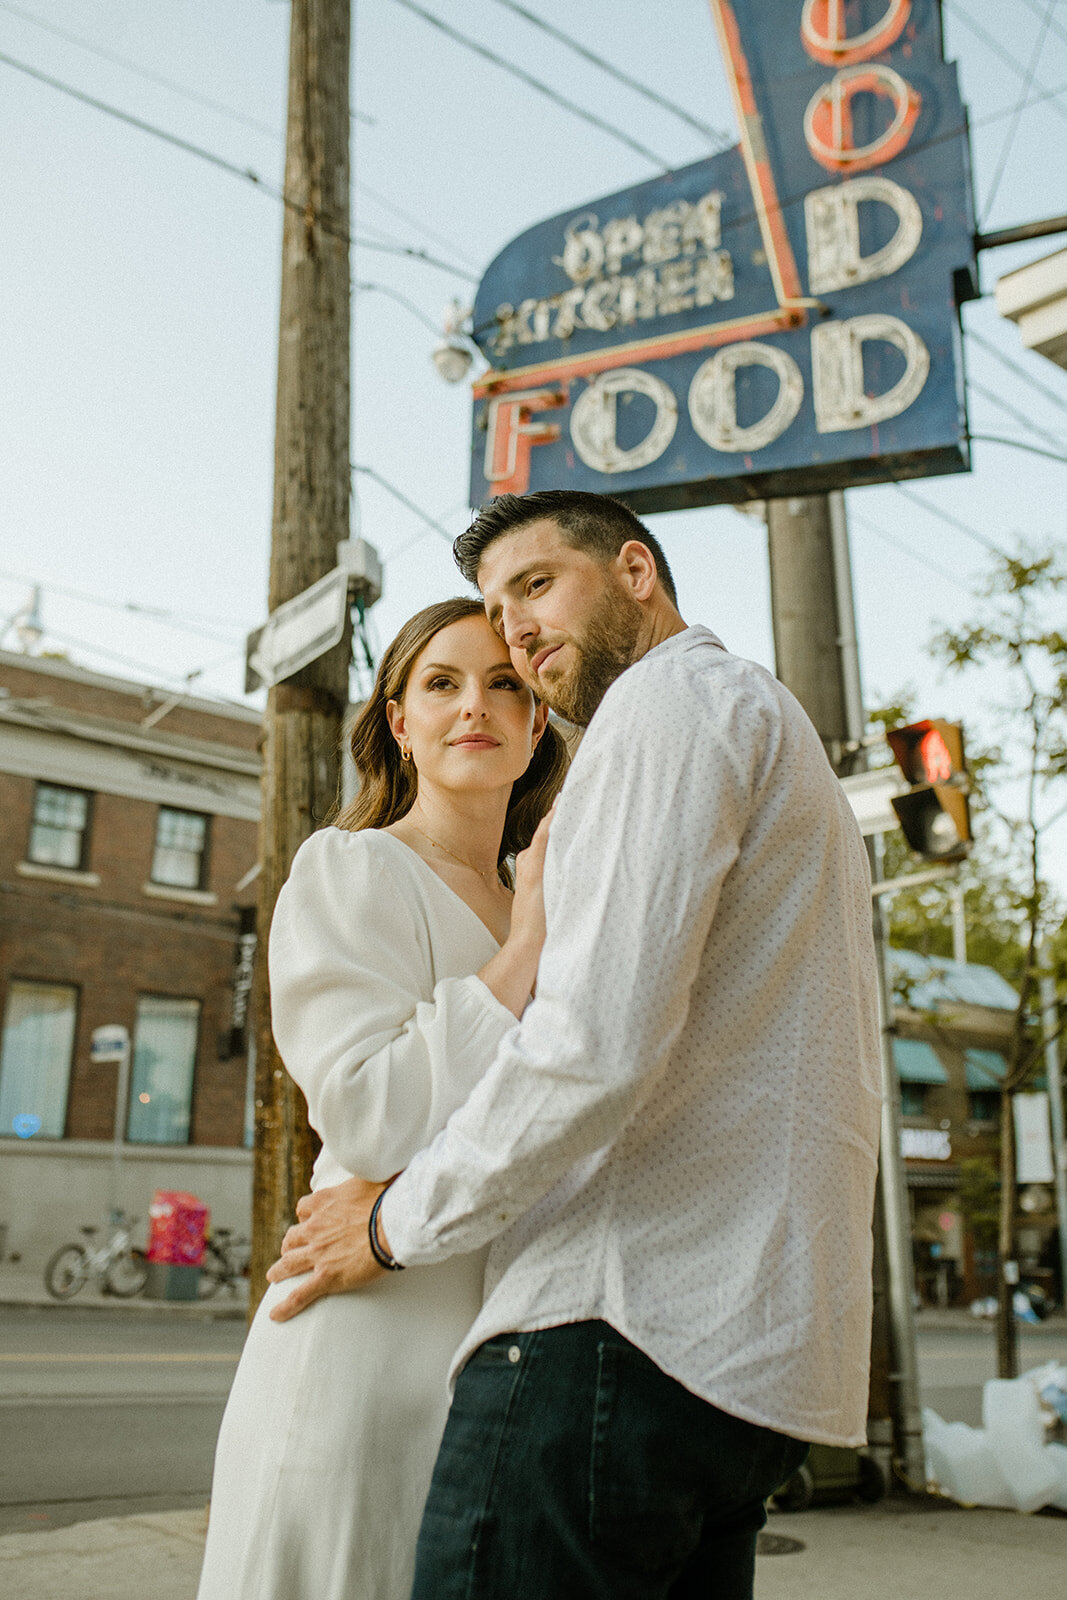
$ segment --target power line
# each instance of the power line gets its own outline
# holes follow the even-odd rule
[[[894,479],[893,484],[899,494],[910,500],[958,531],[977,542],[987,550],[998,555],[1002,553],[997,545],[975,529],[954,516],[923,496]]]
[[[455,29],[441,18],[423,8],[412,0],[395,0],[399,4],[458,43],[504,70],[558,105],[622,143],[662,170],[671,170],[672,164],[632,138],[621,129],[600,118],[592,112],[561,95],[549,85],[531,75],[507,58],[500,55]]]
[[[1026,110],[1050,100],[1059,100],[1067,95],[1067,83],[1054,89],[1044,89],[1038,94],[1029,96],[1024,104]],[[1010,106],[971,120],[970,124],[972,128],[985,127],[1015,114],[1015,106]]]
[[[1067,41],[1067,28],[1050,14],[1048,20],[1048,25],[1051,31],[1062,40]],[[1024,0],[1024,4],[1038,17],[1043,16],[1040,0]]]
[[[388,286],[375,282],[353,280],[352,286],[353,290],[360,293],[373,292],[382,293],[407,309],[426,328],[440,340],[443,330],[410,299]]]
[[[962,581],[959,576],[923,553],[913,548],[865,516],[854,512],[850,506],[848,514],[849,523],[864,527],[915,561],[925,566],[952,584],[970,593],[970,586]]]
[[[105,660],[111,661],[148,676],[148,682],[156,684],[168,680],[188,689],[193,678],[244,656],[244,649],[231,651],[224,657],[184,674],[167,672],[89,641],[58,632],[49,627],[45,631],[46,637],[86,651]],[[228,701],[220,698],[220,703],[239,704],[235,701]]]
[[[1062,464],[1067,465],[1067,454],[1060,452],[1053,452],[1017,439],[981,433],[971,432],[970,437],[973,441],[993,443],[1013,448]]]
[[[0,62],[108,116],[194,156],[252,185],[265,194],[303,215],[307,208],[306,203],[265,181],[252,168],[243,168],[204,147],[187,140],[78,89],[0,51]],[[474,283],[479,279],[471,272],[414,247],[383,243],[358,237],[333,226],[320,216],[314,220],[322,232],[353,246],[414,259]]]
[[[631,77],[569,35],[513,0],[497,0],[498,4],[517,15],[561,43],[581,57],[654,104],[674,115],[710,140],[723,150],[737,143],[734,134],[715,129],[695,117],[681,106],[654,91],[647,85]]]
[[[1043,429],[1026,414],[1013,406],[991,390],[971,379],[968,383],[968,388],[1029,430],[1037,437],[1043,439],[1056,449],[1063,449],[1064,441]]]
[[[388,492],[409,510],[421,518],[428,527],[442,536],[451,547],[453,543],[453,537],[440,523],[412,501],[401,491],[371,467],[361,464],[354,464],[352,470],[368,477]]]
[[[278,140],[283,137],[279,130],[229,106],[214,100],[106,49],[85,38],[53,24],[5,0],[0,0],[0,9],[92,54],[98,58],[120,67],[143,80],[164,88],[178,96]],[[350,113],[356,119],[373,126],[377,124],[374,119],[359,111]]]
[[[1026,78],[1028,70],[1020,61],[1003,47],[996,38],[978,23],[954,0],[943,0],[946,9],[958,21],[962,23],[1020,77]],[[1067,121],[1067,106],[1059,105],[1054,97],[1057,91],[1048,91],[1046,86],[1037,82],[1035,77],[1032,81],[1052,102],[1052,108]]]
[[[361,180],[356,180],[353,186],[357,191],[366,195],[389,212],[417,228],[429,238],[451,250],[461,259],[473,268],[477,265],[456,242],[446,236],[436,232],[425,223],[397,205],[392,200]]]
[[[115,601],[47,581],[7,571],[0,571],[0,579],[29,587],[38,587],[46,594],[53,594],[127,614],[132,613],[161,623],[176,630],[221,643],[235,642],[227,634],[211,630],[227,627],[225,623],[204,617],[188,617],[184,622],[178,614],[163,608],[132,602]],[[195,623],[208,624],[206,628]]]
[[[1028,383],[1047,400],[1067,413],[1067,399],[1042,383],[1021,364],[1015,361],[1003,352],[992,342],[972,329],[966,331],[966,340],[974,343],[994,357],[1006,368]]]
[[[1005,138],[986,200],[985,208],[979,224],[980,229],[984,225],[990,214],[1004,173],[1030,89],[1034,81],[1037,67],[1044,47],[1056,0],[1047,0],[1046,12],[1031,54],[1014,114]]]
[[[0,10],[7,12],[149,82],[161,87],[190,102],[268,136],[280,144],[285,136],[281,130],[152,71],[126,58],[98,46],[85,38],[46,21],[5,0],[0,0]],[[398,206],[368,184],[358,181],[354,187],[437,242],[455,251],[462,257],[464,252],[446,237],[436,233],[420,220]],[[354,119],[371,126],[376,126],[376,119],[356,109],[351,114]]]

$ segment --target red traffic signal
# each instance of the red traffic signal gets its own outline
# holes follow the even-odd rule
[[[961,860],[969,851],[971,836],[968,800],[969,789],[961,725],[938,719],[930,719],[890,730],[885,736],[904,776],[912,786],[910,792],[891,801],[910,848],[929,859],[944,861]]]

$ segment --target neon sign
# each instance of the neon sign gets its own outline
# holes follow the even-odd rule
[[[618,494],[643,512],[967,469],[968,459],[958,348],[957,301],[973,292],[973,240],[966,125],[953,67],[942,59],[937,0],[709,0],[742,134],[739,147],[540,223],[506,246],[482,278],[474,309],[475,335],[491,366],[474,387],[471,503],[502,492],[568,486]]]

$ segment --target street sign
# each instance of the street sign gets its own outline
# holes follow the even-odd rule
[[[909,790],[895,766],[856,774],[840,780],[864,837],[891,831],[901,825],[892,805],[892,800]]]
[[[474,506],[496,495],[563,487],[616,495],[641,514],[705,504],[818,493],[847,486],[968,469],[957,302],[976,293],[967,127],[954,67],[942,55],[939,6],[929,0],[857,0],[847,6],[797,0],[711,0],[742,138],[734,149],[559,214],[514,238],[487,268],[473,307],[473,336],[491,365],[474,385],[471,491]]]
[[[128,1030],[123,1025],[104,1025],[92,1031],[90,1046],[90,1061],[95,1064],[104,1064],[124,1060],[128,1054],[130,1039]]]
[[[335,646],[343,636],[348,610],[348,573],[339,566],[297,596],[277,607],[263,626],[247,636],[245,694],[259,687],[269,687],[289,677]]]

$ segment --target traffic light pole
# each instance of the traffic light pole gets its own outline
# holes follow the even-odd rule
[[[772,617],[777,674],[803,705],[822,738],[835,771],[843,777],[862,769],[865,725],[843,494],[767,501]],[[874,1222],[874,1311],[868,1427],[869,1444],[888,1484],[894,1452],[908,1482],[918,1487],[925,1482],[913,1309],[913,1265],[903,1164],[900,1149],[900,1097],[890,1031],[892,1014],[884,918],[879,895],[874,897],[872,914],[878,970],[883,1092],[879,1171]],[[873,880],[882,879],[881,839],[876,835],[869,842]]]
[[[272,532],[269,595],[271,613],[324,577],[338,562],[338,545],[348,539],[350,482],[349,96],[350,0],[292,0]],[[307,1191],[315,1148],[303,1098],[284,1070],[272,1036],[266,950],[275,901],[298,846],[324,821],[338,797],[340,734],[348,697],[351,632],[347,627],[339,643],[270,690],[264,724],[259,896],[257,910],[258,950],[253,990],[256,1048],[253,1202],[252,1311],[300,1195]]]

